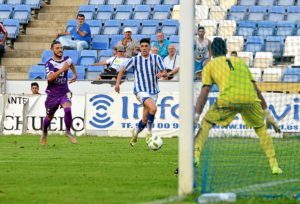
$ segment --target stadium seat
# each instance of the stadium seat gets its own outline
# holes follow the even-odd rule
[[[101,20],[87,20],[86,23],[89,24],[91,32],[91,34],[92,36],[100,34],[102,28],[102,24]]]
[[[139,33],[146,35],[144,34],[148,35],[151,35],[156,33],[158,28],[159,23],[158,20],[144,20],[142,21],[142,25],[141,32]]]
[[[278,22],[277,25],[277,29],[276,34],[277,36],[281,36],[285,37],[288,36],[292,36],[294,32],[295,26],[293,22],[285,21],[281,21],[283,22]]]
[[[295,2],[295,0],[278,0],[278,1],[277,5],[282,6],[293,6]]]
[[[220,20],[219,23],[218,35],[221,36],[227,37],[228,36],[233,36],[236,30],[236,21],[230,20]]]
[[[95,11],[95,5],[82,5],[79,7],[78,14],[84,14],[85,18],[85,20],[89,20],[93,19],[93,18]]]
[[[8,33],[8,38],[15,39],[18,37],[19,33],[19,20],[15,19],[4,19],[3,24],[5,27]]]
[[[44,64],[42,65],[46,64],[46,63],[53,55],[53,54],[51,50],[43,50],[42,55],[42,61],[38,64]]]
[[[77,74],[77,80],[85,80],[85,73],[86,71],[84,66],[75,66]],[[73,73],[70,69],[68,72],[68,78],[69,80],[73,77]]]
[[[282,56],[283,48],[284,43],[283,42],[284,38],[280,36],[267,36],[265,44],[265,51],[268,52],[272,52],[274,57],[278,57]]]
[[[275,5],[276,0],[258,0],[258,4],[256,5],[263,6],[270,6]]]
[[[0,22],[3,22],[5,18],[6,19],[9,19],[11,17],[13,9],[12,5],[2,4],[0,4]]]
[[[155,5],[154,7],[153,14],[152,18],[155,19],[161,20],[168,19],[170,17],[171,5]]]
[[[238,25],[238,27],[237,34],[241,36],[244,36],[245,37],[254,35],[254,33],[256,26],[256,22],[252,21],[240,21]]]
[[[161,4],[162,0],[146,0],[145,3],[145,4],[150,5],[154,5]]]
[[[237,0],[219,0],[219,5],[221,5],[227,9],[230,9],[232,6],[237,4]]]
[[[143,0],[128,0],[124,2],[126,3],[124,4],[135,5],[139,5],[143,3]]]
[[[42,0],[25,0],[24,3],[25,4],[29,5],[31,8],[32,9],[40,9],[42,4]]]
[[[195,8],[195,18],[196,22],[198,20],[204,20],[208,19],[209,15],[209,7],[205,5],[196,5]]]
[[[179,24],[180,23],[176,20],[165,19],[162,23],[162,27],[161,29],[162,33],[164,33],[166,35],[176,35],[178,32]]]
[[[41,65],[34,65],[32,66],[31,66],[29,70],[28,75],[29,80],[41,79],[45,79],[46,77],[46,73],[45,66]]]
[[[283,70],[282,81],[285,82],[300,82],[300,68],[286,68]]]
[[[218,88],[217,84],[213,84],[210,90],[210,92],[219,92],[219,88]]]
[[[240,1],[239,5],[246,6],[254,6],[256,2],[256,0],[240,0]]]
[[[81,55],[79,59],[79,63],[78,64],[83,66],[87,66],[95,63],[97,59],[97,51],[95,50],[82,50],[80,55]]]
[[[77,26],[77,20],[71,19],[72,20],[68,20],[66,28],[66,30],[64,31],[69,32],[73,29],[73,28]]]
[[[124,20],[123,22],[123,26],[124,28],[127,27],[131,28],[132,32],[132,34],[138,34],[140,29],[140,20],[137,20],[131,19],[129,20]]]
[[[250,67],[252,67],[253,63],[253,53],[251,52],[238,52],[238,57],[244,60],[245,64]]]
[[[273,53],[271,52],[256,52],[254,62],[254,67],[264,68],[268,68],[272,66],[273,64]]]
[[[88,80],[96,80],[97,76],[99,76],[104,70],[104,66],[89,66],[87,67],[86,78]]]
[[[247,38],[246,45],[246,49],[244,49],[248,52],[252,52],[253,53],[263,51],[264,47],[264,40],[262,36],[248,36]]]
[[[216,35],[217,31],[217,29],[218,21],[214,20],[199,20],[201,21],[196,21],[197,25],[198,23],[198,28],[199,26],[203,26],[205,28],[205,32],[207,36],[212,36]]]
[[[108,35],[119,34],[119,33],[121,26],[121,21],[119,20],[106,20],[104,26],[103,33],[104,35]]]
[[[179,36],[177,35],[174,35],[170,36],[170,40],[169,38],[170,44],[171,44],[175,45],[177,53],[181,52],[180,51],[179,40]]]
[[[172,14],[172,19],[175,20],[179,20],[180,18],[180,5],[174,5],[173,10],[171,16]]]
[[[227,41],[227,47],[229,52],[236,51],[238,52],[243,50],[244,44],[244,37],[242,36],[229,36],[231,37],[227,37],[226,43]]]
[[[212,20],[221,20],[225,19],[226,13],[227,11],[225,10],[227,9],[221,6],[211,6],[210,8],[209,19]]]
[[[151,44],[154,44],[152,43],[157,42],[157,39],[156,34],[152,34],[150,37]]]
[[[163,0],[163,4],[176,5],[178,5],[179,4],[179,0]]]
[[[137,35],[132,35],[132,38],[138,40],[139,41],[144,38],[148,38],[151,36],[144,34],[139,34]]]
[[[96,35],[93,37],[92,44],[92,49],[95,50],[104,50],[109,48],[109,36],[107,35]]]
[[[259,68],[250,68],[249,70],[252,75],[254,80],[257,82],[261,81],[262,79],[262,70]]]
[[[75,66],[78,62],[79,56],[79,52],[76,50],[64,50],[64,56],[69,56],[72,60],[72,61]]]
[[[285,12],[285,7],[283,6],[273,6],[269,7],[268,12],[268,14],[269,12],[267,20],[272,21],[277,21],[275,22],[283,21],[285,16],[286,10]]]
[[[257,31],[257,35],[259,36],[263,36],[265,38],[268,36],[273,36],[274,34],[276,23],[272,21],[260,21],[262,22],[258,22]]]
[[[230,12],[228,18],[229,20],[233,20],[237,21],[244,20],[246,15],[247,15],[247,7],[245,6],[233,6],[232,8],[231,6]]]
[[[114,55],[113,53],[113,49],[106,49],[108,50],[103,50],[99,53],[98,60],[99,62],[103,61],[107,61],[106,60]]]
[[[283,55],[286,56],[295,56],[299,54],[300,54],[300,49],[299,51],[300,43],[300,36],[287,36],[285,42],[284,47],[284,51]]]
[[[116,19],[124,20],[126,19],[130,19],[132,15],[133,8],[132,5],[118,5],[116,8],[115,20]]]
[[[136,5],[133,17],[133,19],[137,19],[142,20],[149,19],[151,11],[151,9],[150,5]]]
[[[264,20],[265,13],[267,13],[267,7],[263,6],[253,6],[249,8],[249,13],[248,20],[255,21],[260,21]]]
[[[15,19],[19,20],[20,24],[28,24],[30,16],[31,11],[31,7],[28,5],[16,5],[14,9],[14,11],[12,17],[14,19]]]
[[[0,4],[5,4],[5,0],[0,0]]]
[[[285,20],[290,21],[294,21],[294,22],[299,20],[300,18],[300,6],[289,6],[287,10],[287,19]]]
[[[264,69],[262,79],[262,81],[267,82],[277,82],[281,81],[282,71],[280,68],[266,68],[268,69]]]
[[[96,15],[96,19],[101,20],[107,20],[112,19],[112,18],[114,11],[114,7],[111,5],[99,5],[97,9]]]
[[[92,5],[98,6],[99,5],[104,5],[106,1],[107,0],[89,0],[89,3],[87,4]]]
[[[13,6],[22,4],[22,1],[24,0],[7,0],[6,3],[7,4],[13,5]]]
[[[107,0],[107,4],[110,5],[122,5],[123,4],[123,0]]]
[[[124,38],[124,35],[112,35],[111,42],[111,46],[109,47],[114,48],[117,43]]]

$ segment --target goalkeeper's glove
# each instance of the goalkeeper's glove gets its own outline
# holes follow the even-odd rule
[[[265,108],[264,113],[266,120],[266,124],[267,128],[271,127],[272,126],[276,133],[280,133],[281,132],[280,128],[279,128],[277,123],[274,118],[271,114],[267,108],[266,110]]]

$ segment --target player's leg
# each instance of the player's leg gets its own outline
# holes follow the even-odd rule
[[[137,138],[139,133],[142,132],[145,127],[146,127],[147,123],[147,116],[149,111],[147,107],[144,106],[143,110],[143,114],[142,119],[141,119],[136,127],[132,129],[132,137],[130,141],[130,145],[133,146],[137,143]]]
[[[147,117],[147,123],[148,131],[146,137],[146,142],[147,144],[152,135],[152,128],[155,117],[155,115],[157,111],[157,107],[154,100],[151,98],[149,98],[145,100],[144,104],[144,108],[147,108],[148,112]]]
[[[68,96],[64,96],[61,100],[61,103],[64,110],[64,121],[66,129],[65,134],[65,135],[70,141],[70,142],[74,144],[78,142],[77,141],[75,137],[71,132],[72,120],[71,102],[71,101]]]
[[[77,50],[80,51],[84,49],[87,49],[88,47],[88,43],[85,41],[81,41],[77,40],[76,42],[77,46]]]

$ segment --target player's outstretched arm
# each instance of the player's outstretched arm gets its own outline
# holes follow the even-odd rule
[[[206,85],[203,85],[202,89],[201,90],[200,94],[196,102],[196,108],[195,113],[196,111],[195,121],[193,122],[197,123],[201,114],[202,113],[204,108],[207,101],[208,96],[210,91],[210,86]]]
[[[167,71],[166,70],[162,70],[162,71],[157,73],[156,75],[159,80],[161,77],[167,77],[168,75]]]
[[[72,83],[76,81],[78,76],[77,72],[74,65],[72,64],[71,63],[70,68],[73,73],[73,76],[71,80],[70,79],[69,83]]]
[[[120,93],[120,84],[123,77],[126,71],[125,67],[121,69],[118,74],[115,87],[115,91],[118,93]]]
[[[47,79],[48,81],[52,81],[54,80],[62,73],[68,70],[70,66],[69,64],[65,62],[62,68],[55,72],[50,72],[48,76],[47,75]]]

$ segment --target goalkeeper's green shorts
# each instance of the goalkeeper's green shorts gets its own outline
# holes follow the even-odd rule
[[[228,126],[236,116],[239,112],[240,113],[244,121],[247,128],[253,127],[254,128],[258,128],[263,126],[264,124],[264,113],[260,102],[256,102],[253,104],[238,104],[232,105],[229,107],[218,107],[216,102],[213,104],[207,112],[205,116],[205,118],[208,122],[219,125],[220,126]]]

